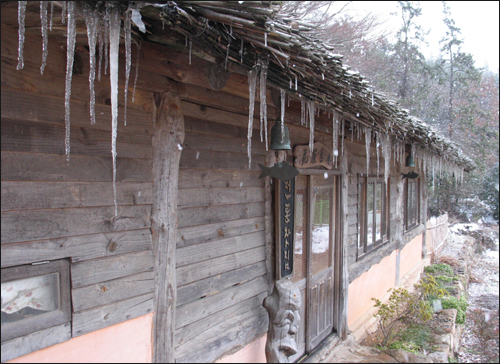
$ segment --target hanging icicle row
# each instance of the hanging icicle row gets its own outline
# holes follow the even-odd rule
[[[48,52],[48,21],[47,17],[48,9],[47,11],[48,5],[48,1],[40,1],[40,14],[41,22],[42,44],[42,61],[40,69],[41,74],[43,75],[44,70],[46,63]]]
[[[111,11],[110,18],[109,45],[110,43],[110,75],[111,97],[112,119],[112,150],[111,150],[113,162],[113,187],[115,212],[115,216],[117,216],[116,185],[116,148],[118,113],[118,82],[119,52],[120,30],[120,11],[118,7],[114,7]]]
[[[75,3],[69,1],[67,11],[68,22],[67,27],[67,64],[66,71],[65,94],[65,152],[68,162],[70,158],[70,108],[71,86],[73,71],[74,54],[76,41],[76,25],[74,8]]]
[[[249,170],[251,167],[251,141],[253,129],[253,120],[254,116],[255,98],[256,93],[257,73],[257,69],[254,68],[248,71],[249,93],[249,119],[248,123],[247,144],[247,151],[249,163]]]
[[[26,5],[27,1],[18,1],[18,26],[19,24],[18,33],[19,42],[18,45],[18,59],[17,70],[24,69],[24,60],[23,56],[25,36],[25,21]]]
[[[124,25],[125,47],[125,75],[124,98],[124,124],[126,127],[127,123],[126,118],[127,114],[128,92],[128,87],[131,68],[131,57],[132,59],[131,52],[131,21],[132,9],[130,3],[128,9],[124,15]]]
[[[315,117],[315,103],[312,99],[307,101],[308,105],[309,121],[310,134],[309,143],[309,147],[310,155],[312,156],[314,145],[314,137]]]
[[[96,59],[95,59],[97,40],[97,36],[99,24],[99,12],[93,11],[86,6],[83,11],[85,19],[87,30],[88,41],[89,49],[89,61],[90,65],[89,70],[89,80],[90,102],[90,113],[91,125],[94,125],[96,121],[95,110],[95,90],[94,85],[96,70]]]

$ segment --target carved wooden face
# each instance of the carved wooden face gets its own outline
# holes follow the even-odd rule
[[[300,322],[299,307],[290,305],[284,309],[279,311],[277,316],[277,320],[275,320],[275,329],[276,337],[280,339],[278,345],[278,351],[287,357],[296,354],[298,351],[297,343],[295,338],[297,333]]]

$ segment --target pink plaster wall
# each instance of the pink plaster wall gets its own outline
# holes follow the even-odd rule
[[[150,363],[152,360],[152,347],[151,343],[152,321],[152,313],[133,319],[71,339],[68,341],[19,357],[9,362],[12,363],[23,363],[27,362],[36,363],[92,363],[105,362],[109,363],[130,362]]]
[[[267,335],[265,335],[260,338],[254,341],[237,352],[231,355],[225,357],[215,362],[220,363],[266,363],[265,348],[266,341],[267,339]]]
[[[380,263],[373,266],[367,271],[350,283],[348,293],[348,325],[352,324],[368,310],[375,303],[370,299],[373,297],[380,298],[385,295],[390,288],[395,286],[396,268],[396,256],[397,252],[395,250],[392,254],[382,259]]]
[[[400,255],[400,277],[402,278],[406,274],[413,268],[422,260],[423,234],[420,234],[413,239],[401,250]]]

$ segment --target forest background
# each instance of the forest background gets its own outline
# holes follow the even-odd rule
[[[499,216],[499,74],[484,68],[477,67],[473,55],[462,50],[464,41],[459,24],[455,24],[450,8],[446,2],[442,2],[442,20],[445,26],[440,42],[440,52],[437,57],[427,58],[422,54],[428,32],[422,25],[421,19],[422,11],[419,2],[403,1],[397,2],[399,10],[393,19],[400,24],[396,34],[380,30],[384,21],[372,13],[356,18],[348,14],[349,3],[314,1],[284,1],[280,12],[316,26],[315,34],[323,41],[333,46],[343,57],[344,64],[366,77],[377,91],[387,93],[398,101],[401,106],[433,127],[460,147],[465,154],[475,162],[477,169],[465,175],[462,183],[458,183],[454,176],[445,173],[441,175],[428,173],[429,191],[428,217],[440,215],[444,211],[455,217],[465,221],[498,220]]]

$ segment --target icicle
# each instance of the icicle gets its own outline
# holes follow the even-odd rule
[[[298,89],[298,84],[297,77],[295,77],[295,91],[299,90]]]
[[[267,94],[266,82],[267,78],[267,65],[263,61],[259,61],[260,66],[260,78],[259,82],[260,90],[260,129],[261,143],[263,140],[263,132],[265,136],[266,151],[268,150],[267,131],[267,102],[266,98]]]
[[[230,48],[230,43],[231,45],[230,41],[227,46],[226,52],[225,63],[225,70],[227,70],[227,65],[229,56]]]
[[[240,63],[243,63],[243,59],[244,47],[244,41],[245,40],[241,39],[240,57]]]
[[[54,4],[51,0],[51,8],[50,19],[50,23],[49,27],[50,31],[52,31],[53,17]]]
[[[192,53],[192,41],[190,37],[189,42],[189,65],[191,65]]]
[[[110,16],[109,11],[109,4],[110,3],[106,2],[106,9],[104,14],[103,23],[103,28],[104,34],[103,39],[104,37],[104,55],[105,59],[104,74],[107,75],[108,62],[109,58],[109,39],[110,25],[109,20]]]
[[[70,108],[71,86],[73,71],[74,52],[75,50],[76,34],[74,2],[69,2],[67,11],[68,13],[67,36],[67,65],[66,72],[65,95],[65,151],[68,162],[70,157]]]
[[[379,132],[377,131],[375,131],[376,150],[377,158],[377,177],[379,174],[379,155],[380,139]]]
[[[353,91],[349,90],[349,98],[352,98],[352,92]]]
[[[90,64],[89,73],[89,80],[90,102],[90,111],[91,125],[94,125],[96,120],[95,117],[95,92],[94,85],[96,69],[95,60],[97,37],[98,17],[97,13],[87,8],[84,8],[84,14],[87,30],[88,41],[89,47],[89,60]]]
[[[311,156],[313,151],[314,145],[314,140],[315,114],[315,102],[312,100],[308,100],[308,107],[309,119],[310,119],[309,123],[310,133],[309,144],[310,152]]]
[[[384,179],[386,187],[387,192],[389,187],[388,184],[388,180],[390,171],[391,153],[391,142],[390,135],[387,134],[386,138],[381,138],[382,144],[382,151],[385,164],[384,167]]]
[[[346,121],[342,120],[342,129],[341,133],[342,133],[341,137],[342,137],[341,141],[341,145],[342,155],[344,155],[344,144],[345,130],[344,132],[345,126],[345,122]]]
[[[19,24],[18,33],[19,42],[18,49],[18,61],[17,70],[23,69],[24,65],[23,52],[24,48],[25,34],[25,21],[26,5],[27,1],[18,1],[18,26]]]
[[[370,153],[371,135],[372,131],[370,128],[366,127],[364,128],[365,138],[366,156],[366,160],[367,176],[369,173],[369,169]]]
[[[101,79],[101,72],[102,60],[104,49],[104,43],[105,45],[104,38],[104,27],[105,27],[104,23],[104,19],[103,18],[102,22],[98,22],[98,28],[99,26],[98,34],[99,50],[98,71],[98,80],[100,83]]]
[[[113,188],[114,196],[115,216],[117,216],[116,185],[116,145],[117,131],[118,109],[118,82],[119,52],[120,30],[120,12],[118,7],[116,7],[111,10],[110,19],[110,29],[109,33],[110,51],[110,72],[111,94],[112,122],[112,148],[111,150],[113,162]]]
[[[124,99],[124,125],[127,126],[126,117],[127,113],[128,93],[128,87],[130,75],[131,67],[131,17],[132,11],[129,4],[129,9],[125,12],[124,21],[125,48],[125,76]]]
[[[289,88],[292,89],[292,80],[289,80]]]
[[[269,46],[267,44],[267,32],[264,32],[264,43],[265,47]]]
[[[43,74],[44,69],[46,65],[46,61],[48,52],[48,27],[47,12],[47,8],[48,4],[47,1],[40,1],[40,14],[41,22],[42,44],[42,63],[40,69],[41,74]]]
[[[248,138],[247,147],[247,151],[249,162],[249,170],[251,167],[251,142],[253,127],[254,110],[255,104],[256,85],[257,81],[257,69],[252,69],[248,71],[249,93],[249,116],[248,129],[247,140]]]
[[[61,20],[62,24],[64,24],[66,23],[67,9],[67,2],[65,1],[63,1],[62,4]]]
[[[136,42],[137,48],[137,52],[135,70],[135,77],[133,91],[132,102],[135,102],[135,94],[137,81],[138,79],[139,66],[140,54],[141,44],[140,40],[137,44]]]
[[[280,89],[281,107],[281,132],[282,138],[281,142],[284,142],[284,137],[285,131],[284,133],[285,117],[285,100],[286,94],[284,89]]]
[[[335,165],[337,165],[338,155],[339,155],[338,148],[339,125],[338,117],[336,112],[333,113],[332,121],[332,125],[333,131],[332,130],[333,146],[332,153],[335,163]]]
[[[305,97],[302,97],[301,100],[301,126],[306,125],[306,102]]]

